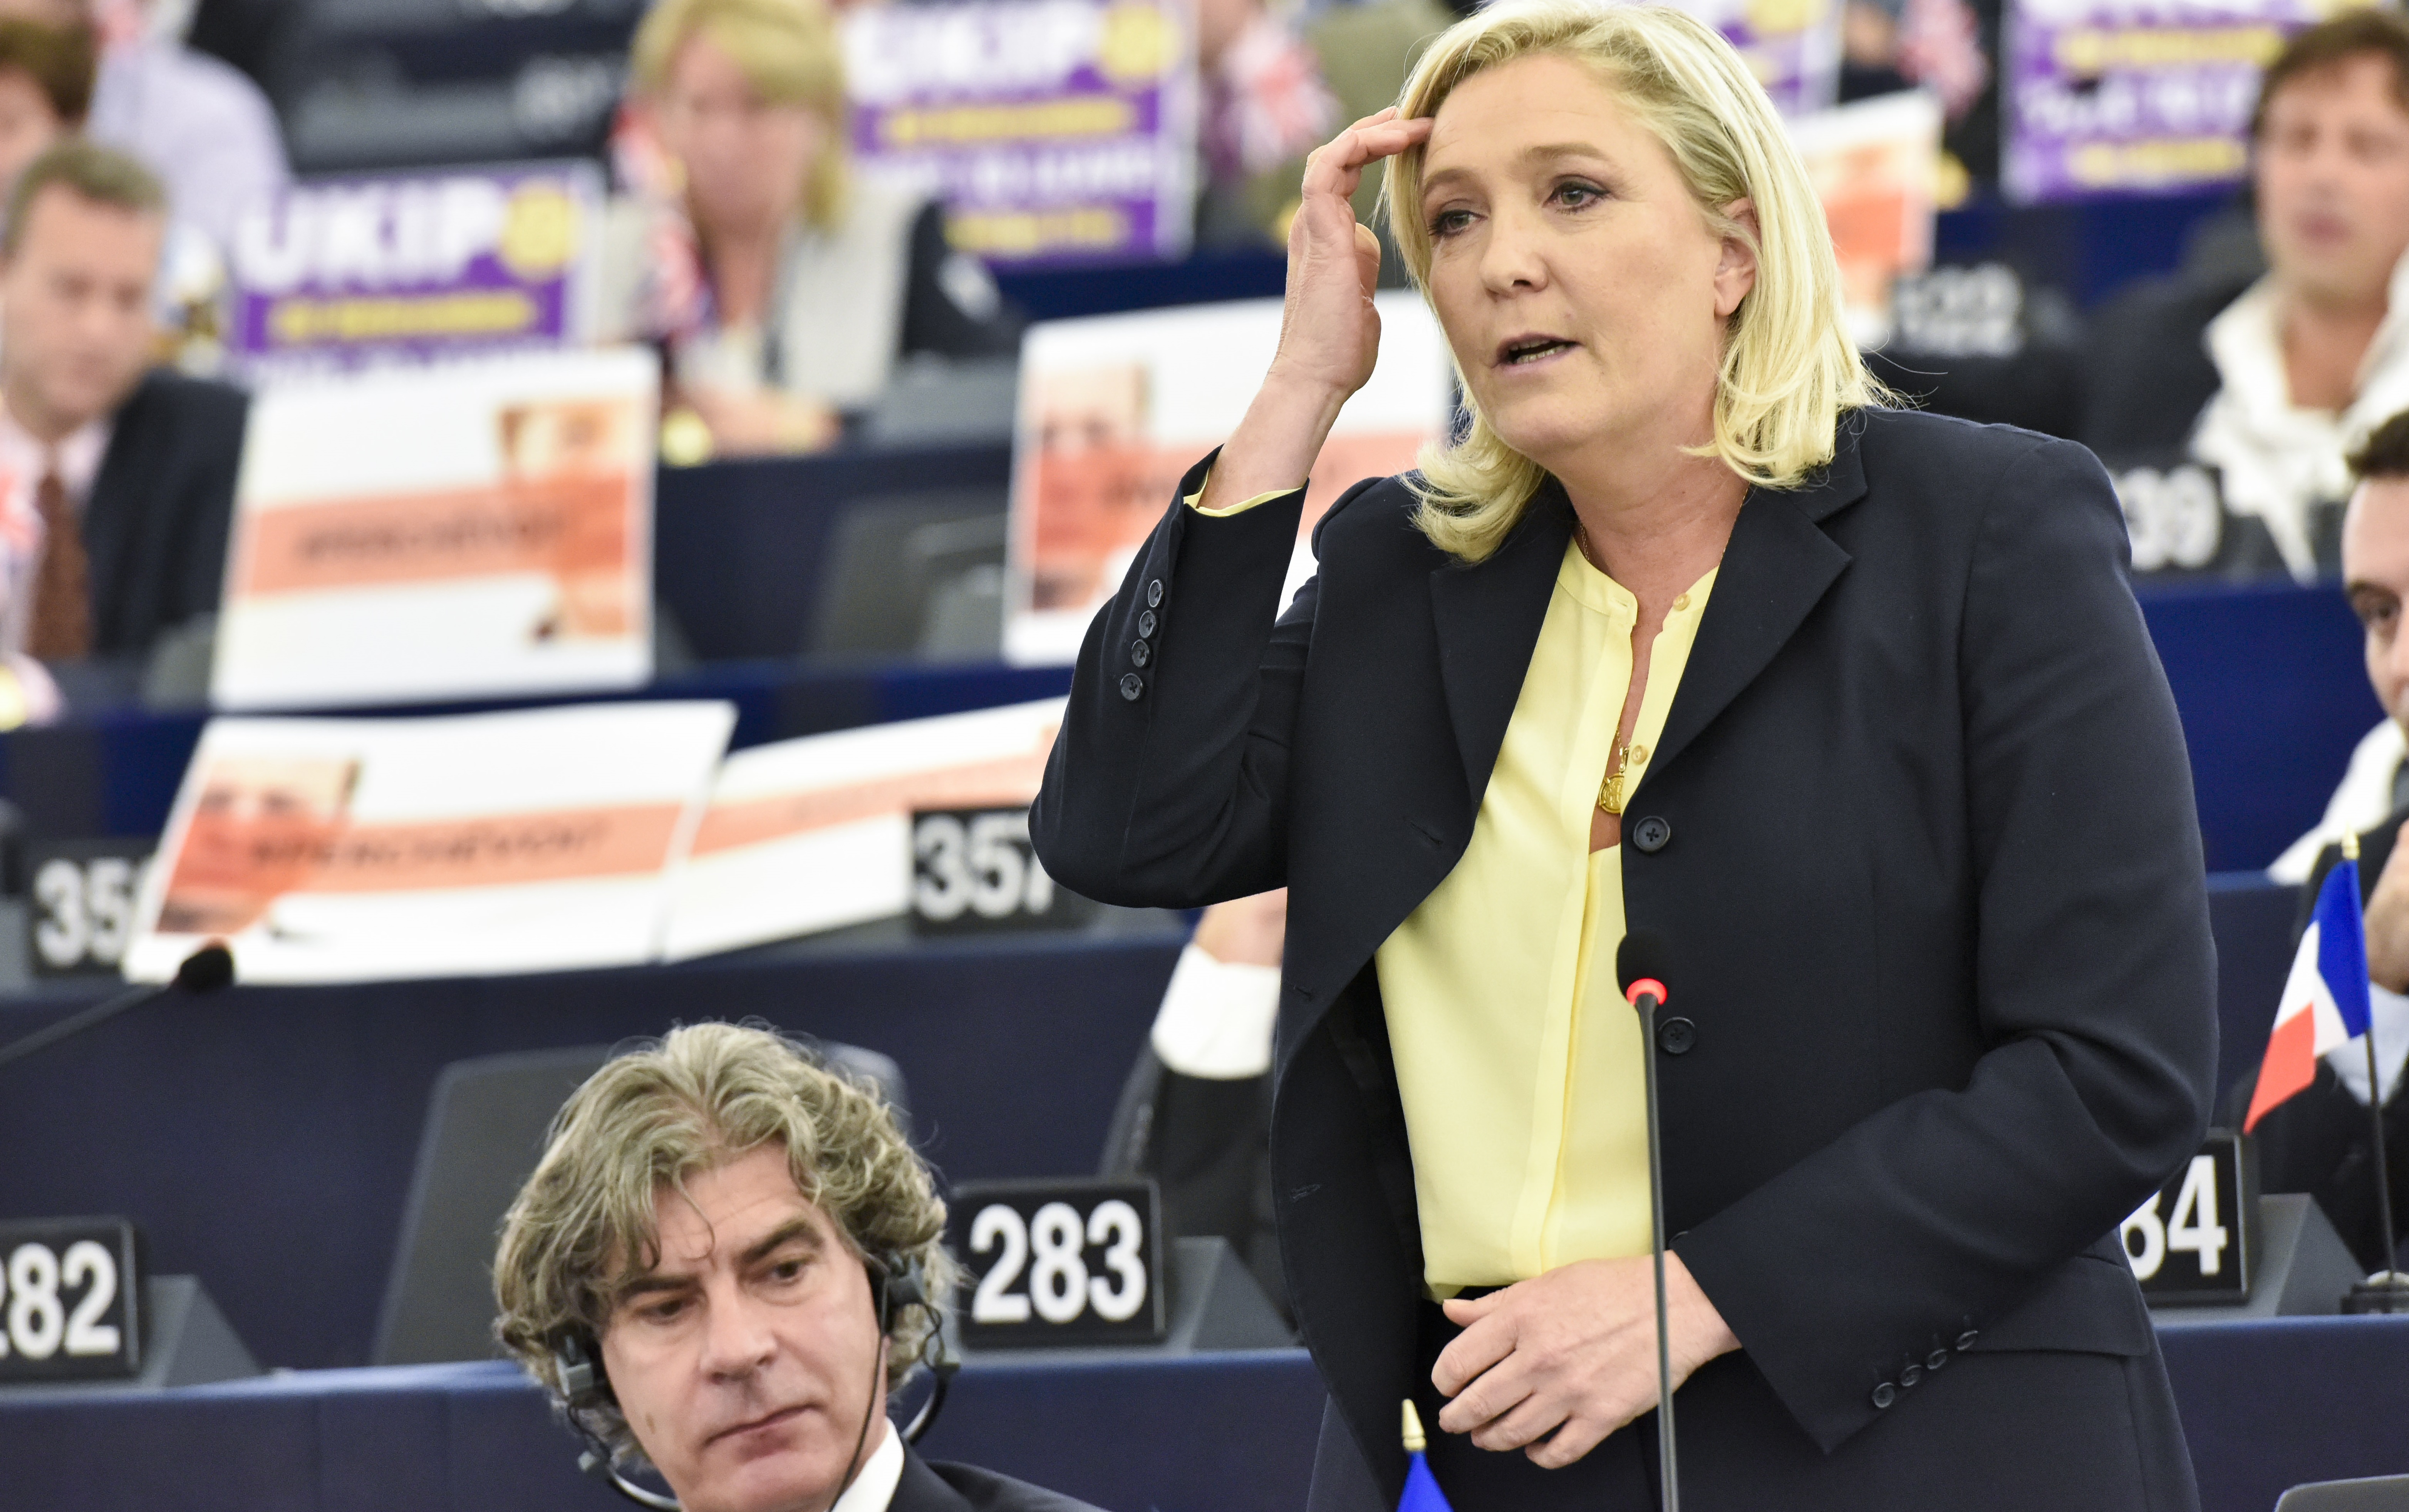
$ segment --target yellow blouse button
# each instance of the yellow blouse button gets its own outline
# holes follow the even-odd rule
[[[1649,748],[1644,744],[1636,744],[1630,748],[1626,764],[1635,766],[1646,763],[1650,756]]]
[[[1675,611],[1686,611],[1690,606],[1690,597],[1684,592],[1674,600],[1672,607]]]

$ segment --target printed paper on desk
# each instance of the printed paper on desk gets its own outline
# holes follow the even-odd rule
[[[1009,530],[1005,651],[1015,662],[1041,666],[1073,661],[1093,613],[1117,589],[1135,554],[1161,519],[1182,473],[1237,427],[1277,349],[1282,302],[1268,298],[1048,323],[1034,325],[1023,342]],[[1450,367],[1443,337],[1423,301],[1407,291],[1376,295],[1382,327],[1378,361],[1371,379],[1347,404],[1314,466],[1286,598],[1312,570],[1305,536],[1332,500],[1358,481],[1410,470],[1422,444],[1445,436],[1451,412]]]
[[[242,982],[325,982],[634,965],[657,957],[671,871],[689,844],[735,716],[730,704],[695,701],[624,703],[417,720],[217,718],[207,727],[181,785],[155,863],[147,873],[123,970],[132,980],[166,980],[184,957],[210,938],[228,941]]]
[[[789,741],[732,754],[725,763],[692,848],[677,878],[664,954],[676,960],[902,914],[911,900],[910,817],[916,808],[1023,807],[1035,798],[1065,703],[1056,700],[878,726]]]
[[[1890,335],[1892,289],[1900,275],[1925,271],[1932,262],[1937,208],[1937,170],[1941,145],[1942,111],[1937,97],[1919,90],[1858,101],[1789,122],[1790,129],[1824,210],[1837,256],[1850,336],[1862,347],[1879,347]]]
[[[633,350],[514,356],[445,367],[358,375],[261,393],[251,410],[215,651],[211,696],[222,709],[307,708],[642,684],[651,673],[651,517],[658,365],[649,353]]]

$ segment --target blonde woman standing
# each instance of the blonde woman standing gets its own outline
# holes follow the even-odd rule
[[[1655,1368],[1643,1056],[1659,1068],[1686,1505],[1736,1511],[2189,1508],[2197,1496],[2153,1332],[2117,1242],[2118,1223],[2196,1148],[2212,1092],[2214,974],[2196,823],[2177,717],[2126,581],[2125,529],[2108,480],[2085,451],[2039,436],[1884,410],[1842,331],[1830,243],[1799,161],[1743,62],[1709,30],[1670,9],[1543,0],[1484,10],[1431,45],[1394,110],[1363,120],[1313,156],[1291,238],[1286,327],[1259,398],[1227,445],[1194,468],[1089,638],[1032,828],[1046,867],[1075,890],[1116,902],[1186,905],[1290,887],[1271,1158],[1289,1295],[1330,1390],[1314,1505],[1395,1505],[1398,1399],[1417,1398],[1440,1482],[1460,1512],[1653,1506]],[[1374,248],[1347,197],[1383,158],[1393,236],[1447,334],[1472,416],[1414,475],[1358,484],[1317,527],[1320,573],[1283,611],[1277,598],[1305,477],[1334,416],[1375,365]],[[1641,928],[1669,943],[1666,1015],[1647,1044],[1614,980],[1617,944]]]

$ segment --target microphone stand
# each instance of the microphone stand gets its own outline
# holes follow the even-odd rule
[[[2379,1228],[2385,1265],[2380,1274],[2354,1286],[2344,1307],[2348,1312],[2367,1314],[2409,1313],[2409,1278],[2404,1278],[2398,1264],[2398,1241],[2393,1222],[2380,1070],[2373,1042],[2373,1016],[2371,1013],[2364,1042],[2369,1079],[2369,1108]]]
[[[196,997],[231,985],[235,975],[231,953],[224,944],[213,942],[195,951],[180,965],[174,977],[166,983],[139,986],[112,996],[0,1047],[0,1068],[26,1058],[134,1008],[140,1007],[176,991]]]
[[[1655,1027],[1656,1012],[1665,995],[1661,983],[1644,979],[1630,986],[1630,997],[1641,1022],[1653,1233],[1652,1256],[1659,1388],[1658,1428],[1664,1512],[1680,1512],[1679,1476],[1670,1363],[1666,1260],[1666,1244]]]

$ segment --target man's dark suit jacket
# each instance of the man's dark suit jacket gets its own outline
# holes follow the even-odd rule
[[[2115,1234],[2120,1221],[2197,1148],[2213,1092],[2214,974],[2193,799],[2176,713],[2126,578],[2126,530],[2107,477],[2073,444],[1911,412],[1849,416],[1827,474],[1797,492],[1753,491],[1741,510],[1654,758],[1623,815],[1626,917],[1670,942],[1669,1008],[1693,1032],[1660,1042],[1668,1221],[1679,1252],[1745,1347],[1701,1369],[1681,1391],[1684,1488],[1697,1508],[2187,1508],[2197,1497],[2152,1329]],[[1272,1138],[1281,1249],[1301,1329],[1374,1476],[1392,1502],[1406,1469],[1395,1423],[1413,1374],[1421,1265],[1412,1177],[1372,957],[1463,855],[1544,617],[1572,515],[1551,481],[1495,555],[1469,568],[1442,555],[1410,524],[1414,497],[1392,479],[1352,488],[1316,528],[1320,572],[1282,614],[1276,600],[1299,519],[1295,496],[1218,520],[1174,505],[1089,633],[1031,827],[1039,855],[1066,886],[1113,903],[1183,906],[1291,887]]]
[[[239,390],[157,368],[147,375],[116,411],[108,450],[84,508],[81,526],[90,561],[94,655],[140,658],[164,633],[218,606],[249,400]]]
[[[1098,1512],[1088,1505],[1030,1484],[971,1466],[925,1460],[907,1445],[904,1467],[887,1512]]]
[[[2380,1237],[2382,1223],[2374,1196],[2373,1141],[2367,1108],[2344,1087],[2330,1066],[2320,1061],[2314,1085],[2269,1111],[2251,1134],[2263,1191],[2303,1192],[2313,1195],[2362,1265],[2371,1272],[2387,1267],[2409,1228],[2409,1094],[2397,1086],[2383,1111],[2396,1232],[2388,1246]],[[2404,807],[2362,835],[2359,870],[2361,892],[2371,897],[2409,813]],[[2319,856],[2302,897],[2295,940],[2304,931],[2318,890],[2340,857],[2339,846],[2328,846]],[[2255,1066],[2228,1097],[2228,1120],[2239,1129],[2256,1087]]]

